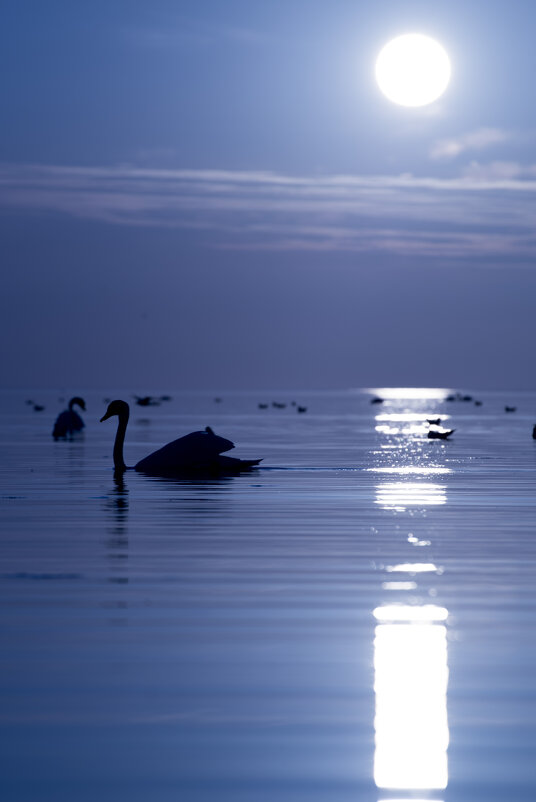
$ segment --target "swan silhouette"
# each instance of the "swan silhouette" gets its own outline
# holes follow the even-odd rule
[[[260,463],[261,459],[247,460],[222,456],[222,452],[231,450],[234,446],[233,442],[215,434],[209,426],[203,431],[193,432],[169,443],[146,457],[133,466],[134,470],[153,476],[224,475],[230,475],[249,470]],[[119,417],[113,452],[114,467],[116,472],[121,473],[129,469],[124,462],[123,447],[130,411],[128,403],[121,400],[114,400],[109,405],[105,415],[101,418],[101,422],[115,416]]]
[[[81,431],[85,426],[84,422],[78,413],[73,410],[73,406],[77,405],[84,411],[86,410],[85,401],[79,397],[74,397],[69,401],[68,409],[59,414],[55,422],[52,435],[56,439],[67,437],[75,432]]]

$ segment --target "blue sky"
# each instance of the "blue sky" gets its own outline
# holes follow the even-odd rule
[[[411,385],[532,388],[536,382],[529,369],[535,325],[536,111],[533,100],[535,10],[530,2],[319,2],[315,0],[133,3],[122,0],[93,3],[21,0],[7,3],[0,35],[1,98],[0,223],[6,270],[0,308],[0,337],[11,345],[2,380],[6,386],[189,388],[324,387]],[[442,99],[423,109],[400,108],[382,97],[374,81],[374,61],[382,45],[397,34],[415,31],[435,36],[450,54],[453,70],[452,82]]]

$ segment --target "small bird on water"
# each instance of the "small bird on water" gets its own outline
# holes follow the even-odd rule
[[[429,439],[446,439],[456,430],[452,429],[447,429],[443,430],[437,429],[430,429],[427,435]]]

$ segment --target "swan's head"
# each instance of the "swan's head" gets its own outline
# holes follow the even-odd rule
[[[83,411],[86,411],[85,400],[79,397],[74,397],[70,400],[69,404],[69,408],[71,408],[71,410],[74,405],[78,405]]]
[[[116,415],[120,417],[129,417],[129,406],[127,402],[120,400],[115,400],[110,403],[104,416],[99,420],[102,422]]]

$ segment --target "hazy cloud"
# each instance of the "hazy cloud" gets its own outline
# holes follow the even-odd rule
[[[194,20],[188,20],[179,22],[174,21],[165,27],[143,28],[128,28],[123,31],[125,38],[133,45],[139,47],[162,49],[174,48],[184,46],[209,46],[220,40],[226,40],[235,44],[252,45],[258,46],[271,40],[264,32],[239,26],[225,25],[217,25],[207,26],[205,22],[198,22]]]
[[[163,170],[124,166],[114,167],[0,166],[0,204],[5,207],[51,212],[116,225],[170,227],[211,232],[207,239],[213,247],[241,249],[383,252],[444,258],[505,257],[530,260],[536,256],[536,238],[532,230],[536,210],[536,167],[522,168],[514,163],[498,162],[486,167],[475,165],[459,178],[441,179],[432,177],[339,175],[312,177],[294,176],[265,172],[238,172],[218,170]]]
[[[500,129],[492,128],[481,128],[474,131],[466,133],[458,137],[454,138],[438,140],[432,147],[429,154],[432,159],[452,159],[467,151],[476,150],[481,150],[494,145],[502,143],[510,139],[512,135],[508,132]]]
[[[487,184],[491,182],[501,182],[510,181],[514,179],[534,179],[536,176],[536,165],[523,165],[514,161],[496,161],[486,164],[481,164],[473,160],[470,165],[463,169],[463,176],[471,182],[482,182]]]

